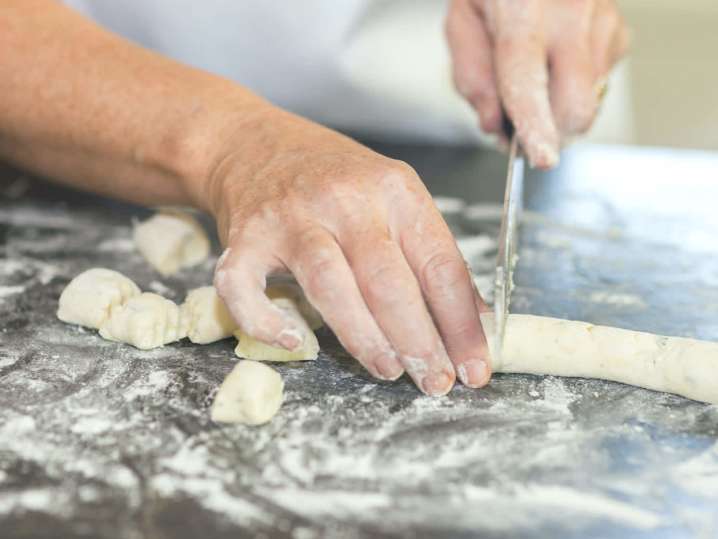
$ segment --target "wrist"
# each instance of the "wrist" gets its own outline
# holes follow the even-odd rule
[[[170,115],[169,128],[160,139],[153,142],[145,160],[150,160],[175,178],[184,194],[187,203],[210,213],[215,213],[217,193],[217,172],[236,146],[248,146],[256,136],[252,127],[263,120],[274,107],[263,99],[230,82],[220,80],[218,86],[189,99],[186,107]]]

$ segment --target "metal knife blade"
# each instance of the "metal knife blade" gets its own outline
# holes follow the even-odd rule
[[[498,360],[501,356],[511,293],[513,286],[513,272],[515,261],[515,253],[518,240],[517,235],[518,215],[522,206],[524,170],[524,160],[520,153],[518,139],[514,131],[511,134],[508,166],[501,225],[499,237],[495,284],[494,289],[495,339],[495,347]]]

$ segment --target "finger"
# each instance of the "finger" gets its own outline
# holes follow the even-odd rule
[[[584,9],[577,8],[572,18],[570,27],[565,28],[559,40],[553,45],[549,56],[550,64],[550,97],[555,119],[561,132],[565,135],[571,135],[583,133],[589,129],[595,117],[598,103],[596,89],[597,74],[593,59],[593,52],[591,48],[591,29],[593,22],[592,3],[583,3]]]
[[[360,234],[351,234],[353,241],[341,242],[366,304],[384,334],[397,352],[404,367],[420,389],[429,395],[444,395],[452,388],[455,378],[455,372],[424,301],[419,286],[400,249],[389,237],[388,232],[375,227]]]
[[[591,46],[593,58],[593,62],[596,67],[598,81],[606,78],[615,64],[625,55],[628,49],[630,40],[630,34],[620,14],[613,3],[604,1],[597,10],[591,38]]]
[[[287,265],[304,291],[307,298],[320,313],[347,351],[354,357],[375,377],[387,380],[395,380],[403,374],[404,370],[394,351],[369,311],[362,297],[353,275],[341,249],[333,236],[322,228],[317,227],[306,231],[295,239]]]
[[[491,49],[491,42],[482,18],[474,9],[468,0],[455,0],[450,7],[445,25],[447,40],[452,58],[454,84],[458,92],[472,105],[479,115],[481,127],[484,132],[500,134],[501,128],[501,107],[495,80]]]
[[[289,350],[294,350],[301,347],[303,343],[302,331],[295,322],[272,303],[264,293],[266,286],[266,275],[277,269],[277,265],[263,262],[261,254],[246,248],[227,248],[217,263],[214,279],[214,285],[239,327],[247,334],[254,338],[272,346],[282,347]]]
[[[491,375],[489,350],[479,316],[480,299],[467,266],[448,228],[438,213],[428,208],[414,219],[422,219],[422,235],[410,232],[414,227],[403,227],[406,232],[401,237],[402,248],[409,264],[418,279],[425,298],[449,356],[462,383],[471,387],[479,387],[488,383]]]
[[[494,55],[500,97],[514,125],[519,138],[532,166],[548,169],[559,162],[559,136],[553,118],[549,99],[546,45],[541,31],[540,2],[532,0],[518,3],[512,2],[496,2],[490,12],[495,20],[491,23],[494,30]]]

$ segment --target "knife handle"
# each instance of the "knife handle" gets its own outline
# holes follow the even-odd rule
[[[502,131],[509,143],[515,132],[515,128],[511,119],[507,113],[505,109],[502,108]]]

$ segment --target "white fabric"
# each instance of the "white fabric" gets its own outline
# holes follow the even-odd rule
[[[451,62],[443,31],[447,0],[303,0],[282,2],[266,0],[64,0],[70,5],[110,29],[134,41],[181,61],[238,81],[280,106],[330,126],[391,141],[422,141],[440,143],[489,143],[492,139],[480,133],[475,114],[453,89],[451,78]],[[611,89],[588,139],[599,142],[630,143],[632,139],[632,119],[628,80],[625,68],[612,76]]]
[[[66,0],[68,4],[110,29],[134,41],[181,61],[238,81],[278,105],[328,125],[360,133],[379,135],[396,140],[421,140],[452,143],[479,141],[480,137],[474,113],[454,91],[451,83],[450,60],[443,33],[446,2],[442,0],[303,0],[299,2],[281,2],[262,0]]]

